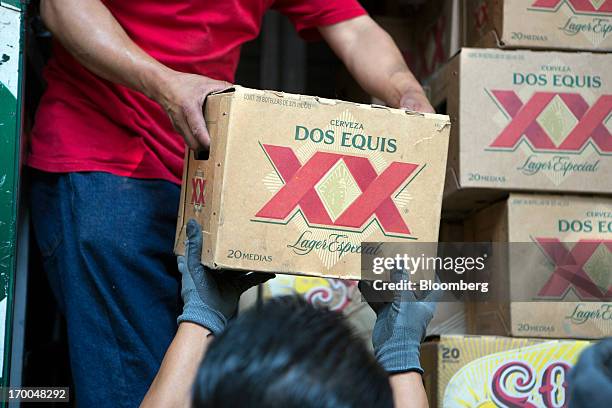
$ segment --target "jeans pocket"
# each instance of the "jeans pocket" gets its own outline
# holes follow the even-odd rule
[[[66,181],[61,178],[65,175],[34,171],[31,178],[30,199],[31,216],[34,233],[41,254],[45,259],[51,257],[62,242],[63,238],[63,221],[62,200],[69,200],[69,192],[66,187]]]

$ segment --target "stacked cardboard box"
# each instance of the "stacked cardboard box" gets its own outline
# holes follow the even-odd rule
[[[467,238],[479,242],[504,242],[510,244],[505,267],[496,268],[490,282],[491,287],[499,291],[490,302],[477,301],[469,304],[468,325],[471,333],[552,338],[583,338],[594,339],[612,336],[612,233],[612,202],[611,198],[529,194],[511,194],[508,199],[479,212],[466,222]]]
[[[263,300],[275,297],[291,295],[297,295],[302,297],[310,303],[318,307],[324,307],[334,311],[342,312],[349,314],[357,308],[360,301],[359,293],[357,287],[357,281],[351,280],[328,279],[313,277],[302,277],[287,275],[280,275],[275,278],[267,282],[263,286]]]
[[[534,378],[533,387],[521,388],[521,395],[514,395],[534,407],[564,406],[564,391],[553,396],[543,394],[555,368],[566,388],[565,375],[588,342],[576,339],[595,340],[612,335],[612,149],[612,76],[609,68],[612,64],[612,1],[535,0],[470,0],[463,2],[461,43],[465,47],[426,82],[434,105],[449,114],[453,123],[443,204],[443,217],[464,226],[463,241],[505,243],[504,256],[498,257],[489,282],[493,292],[487,301],[475,300],[466,305],[467,335],[452,337],[444,336],[425,345],[423,351],[428,393],[433,406],[507,406],[504,390],[513,389],[521,377],[506,376],[502,371],[516,368],[525,379]],[[501,244],[491,246],[500,252]]]
[[[358,281],[285,275],[280,275],[262,285],[261,296],[262,302],[277,296],[297,295],[316,306],[324,307],[343,313],[355,331],[371,347],[371,334],[376,319],[376,315],[366,302],[364,302],[357,286]],[[463,334],[467,332],[466,325],[466,314],[465,305],[460,302],[439,302],[432,320],[427,328],[427,336],[435,336],[453,334]],[[464,234],[464,228],[463,223],[456,223],[445,222],[440,225],[439,239],[443,242],[451,242],[462,241]],[[254,300],[249,303],[253,304]]]
[[[262,301],[278,296],[296,295],[302,297],[310,303],[318,307],[325,307],[343,313],[356,332],[370,345],[371,334],[376,318],[375,313],[363,299],[357,287],[357,281],[310,277],[279,275],[277,277],[263,284]],[[427,335],[458,334],[466,333],[466,312],[463,304],[459,302],[442,302],[437,305],[434,316],[427,329]]]
[[[376,317],[375,313],[362,298],[357,285],[358,281],[285,275],[280,275],[262,285],[261,297],[263,301],[278,296],[297,295],[316,306],[326,307],[335,311],[342,312],[356,332],[371,347],[371,336]],[[464,304],[460,302],[439,302],[437,306],[432,320],[427,328],[427,336],[435,336],[453,334],[463,334],[467,333],[466,322],[466,309]],[[464,234],[464,223],[452,222],[445,222],[440,224],[439,241],[444,242],[455,242],[463,240]]]
[[[612,192],[612,178],[607,176],[612,170],[612,137],[610,133],[610,114],[612,110],[612,55],[606,54],[556,52],[511,51],[492,49],[463,48],[461,52],[429,81],[432,102],[438,106],[445,105],[454,125],[452,130],[445,190],[445,211],[459,214],[469,212],[500,199],[510,191],[548,191],[599,194]]]

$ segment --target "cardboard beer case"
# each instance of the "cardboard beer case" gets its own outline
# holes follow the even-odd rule
[[[481,46],[483,41],[488,42],[487,37],[494,37],[497,46],[511,48],[525,48],[562,49],[600,51],[612,51],[612,0],[466,0],[464,11],[464,36],[466,46]]]
[[[585,341],[525,339],[489,336],[456,336],[452,335],[425,342],[421,349],[421,361],[425,371],[424,380],[430,406],[444,408],[525,406],[546,408],[567,406],[568,384],[568,373],[578,360],[580,353],[591,344]]]
[[[376,246],[362,248],[362,242],[405,241],[437,242],[450,124],[449,117],[271,91],[255,90],[236,86],[224,92],[209,96],[205,106],[205,117],[212,140],[209,157],[200,161],[194,152],[188,152],[185,165],[175,247],[176,254],[184,253],[185,225],[190,218],[195,218],[202,226],[204,238],[203,264],[215,269],[238,269],[359,280],[361,251],[376,251]]]
[[[445,107],[453,122],[449,154],[444,206],[449,212],[464,213],[500,199],[510,190],[612,194],[612,142],[610,114],[612,110],[612,70],[608,69],[612,62],[612,54],[517,51],[464,48],[449,63],[428,81],[433,106]]]
[[[469,303],[467,320],[469,333],[506,335],[530,337],[573,338],[599,338],[612,336],[612,198],[553,195],[511,194],[509,199],[481,211],[466,221],[466,237],[469,242],[508,242],[507,267],[496,269],[490,280],[490,286],[496,297],[485,301],[477,301]]]

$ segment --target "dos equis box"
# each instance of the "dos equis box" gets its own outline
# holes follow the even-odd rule
[[[612,198],[593,196],[511,194],[508,199],[476,213],[465,222],[465,238],[477,242],[508,242],[506,256],[497,257],[505,266],[496,269],[488,279],[492,290],[490,299],[468,304],[467,324],[470,332],[476,334],[497,334],[521,337],[582,338],[596,339],[612,336]]]
[[[203,263],[211,268],[264,271],[338,278],[359,278],[362,242],[403,241],[437,242],[450,126],[449,117],[299,95],[235,87],[225,92],[209,96],[205,108],[205,117],[212,140],[209,158],[199,161],[193,152],[188,152],[185,167],[175,249],[176,254],[184,253],[185,225],[191,217],[201,224],[204,236]]]
[[[612,54],[520,51],[463,48],[430,82],[433,103],[440,106],[445,102],[453,124],[449,153],[449,172],[446,180],[445,209],[466,212],[504,197],[508,191],[534,191],[612,194],[612,178],[608,176],[612,170],[612,136],[610,132],[612,107],[612,77],[608,68],[612,62]]]

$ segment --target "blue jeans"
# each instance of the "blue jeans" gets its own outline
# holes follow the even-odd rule
[[[166,181],[133,179],[99,172],[81,173],[49,173],[32,171],[31,196],[32,220],[36,239],[43,257],[43,264],[59,306],[66,318],[71,366],[77,403],[80,407],[137,407],[152,381],[176,330],[176,319],[180,309],[180,281],[173,250],[173,244],[180,190],[178,186]]]

